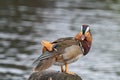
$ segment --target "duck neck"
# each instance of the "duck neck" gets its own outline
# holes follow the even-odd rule
[[[91,42],[90,42],[85,39],[84,41],[81,41],[82,46],[84,50],[83,56],[84,55],[86,55],[89,51],[91,47]]]

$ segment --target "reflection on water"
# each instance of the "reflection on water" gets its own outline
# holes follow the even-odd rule
[[[30,74],[33,66],[32,64],[33,60],[39,56],[41,52],[41,46],[40,44],[41,40],[45,39],[51,41],[52,41],[58,38],[68,36],[74,36],[80,29],[80,25],[83,24],[90,24],[91,26],[92,31],[93,35],[93,46],[91,51],[87,56],[82,58],[77,62],[72,65],[70,65],[70,70],[77,73],[77,74],[81,75],[84,80],[120,80],[120,70],[119,66],[120,66],[119,60],[120,60],[119,52],[120,52],[119,48],[120,34],[119,36],[120,30],[120,16],[119,12],[120,8],[120,0],[102,0],[98,1],[94,0],[43,0],[32,0],[28,1],[20,0],[6,0],[8,1],[1,0],[0,3],[0,79],[3,80],[25,80]],[[58,67],[53,66],[51,69],[55,69],[58,70]]]

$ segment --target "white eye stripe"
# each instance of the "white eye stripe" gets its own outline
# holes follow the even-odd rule
[[[88,26],[85,32],[88,32],[90,28]]]
[[[81,31],[83,31],[83,26],[81,26]]]

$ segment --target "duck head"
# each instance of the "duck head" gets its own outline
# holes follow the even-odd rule
[[[81,42],[82,46],[84,50],[84,55],[86,55],[89,51],[91,47],[92,41],[92,34],[91,34],[89,25],[82,25],[81,27],[81,31],[77,34],[75,35],[74,39]]]
[[[76,34],[74,38],[76,39],[74,40],[82,41],[86,40],[90,42],[92,42],[92,35],[91,34],[89,25],[82,25],[81,27],[81,31],[77,34]]]

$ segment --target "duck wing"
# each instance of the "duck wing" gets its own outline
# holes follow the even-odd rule
[[[47,51],[46,52],[40,55],[33,63],[33,64],[37,64],[33,69],[33,71],[41,71],[46,69],[53,65],[55,62],[55,57],[53,57],[53,54]]]

